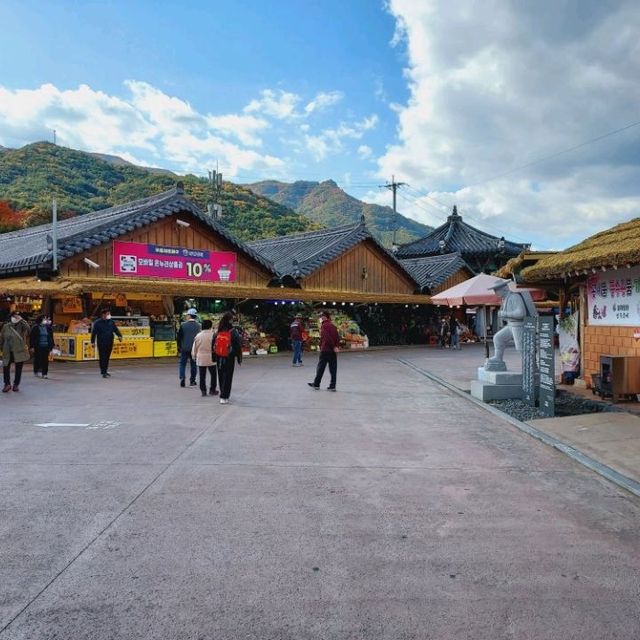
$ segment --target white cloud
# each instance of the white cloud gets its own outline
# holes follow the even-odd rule
[[[374,114],[364,118],[360,121],[349,124],[342,122],[335,128],[330,128],[324,129],[319,135],[313,135],[307,134],[304,136],[305,144],[316,160],[320,161],[327,157],[330,153],[341,153],[344,149],[344,140],[348,139],[359,140],[364,136],[365,132],[375,128],[378,122],[378,116]]]
[[[344,97],[342,92],[338,91],[333,91],[331,92],[322,92],[316,95],[316,97],[305,106],[305,113],[309,115],[314,112],[323,110],[339,102]]]
[[[639,127],[494,180],[496,175],[575,145],[638,120],[640,61],[640,13],[634,0],[607,3],[585,0],[576,11],[571,3],[541,9],[536,3],[506,3],[501,0],[489,0],[485,3],[451,3],[444,0],[389,0],[388,8],[396,19],[397,29],[393,44],[406,46],[408,61],[405,73],[411,94],[406,105],[394,107],[398,114],[398,139],[379,160],[379,176],[394,175],[449,205],[456,201],[461,211],[491,232],[544,244],[565,245],[619,221],[637,216],[640,209],[640,160],[636,152]],[[424,220],[432,214],[420,200],[416,206],[405,203],[412,216]]]
[[[270,126],[266,119],[246,113],[216,115],[198,112],[191,104],[177,97],[169,95],[145,82],[127,81],[124,86],[131,92],[128,98],[113,96],[84,85],[72,90],[61,90],[49,83],[32,90],[11,90],[0,86],[0,145],[15,147],[41,139],[51,140],[54,128],[59,143],[77,149],[118,155],[134,163],[168,167],[180,172],[202,172],[217,161],[230,178],[240,171],[266,171],[265,176],[281,175],[284,161],[270,154],[261,154],[247,147],[261,147],[262,141],[259,134]]]
[[[360,145],[357,150],[357,152],[360,158],[366,160],[371,158],[373,153],[372,148],[366,145]]]
[[[292,93],[281,90],[276,90],[266,89],[261,92],[261,98],[252,100],[244,109],[245,113],[258,113],[278,119],[282,120],[291,119],[297,117],[296,108],[301,99],[297,94]]]

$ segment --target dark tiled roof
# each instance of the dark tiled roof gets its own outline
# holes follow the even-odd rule
[[[250,242],[249,246],[271,262],[280,277],[290,276],[294,278],[306,277],[321,267],[335,259],[364,240],[370,240],[390,259],[395,263],[413,279],[400,262],[375,239],[366,228],[364,221],[360,223],[321,230],[283,236]]]
[[[177,213],[188,212],[228,241],[240,251],[248,255],[273,274],[273,269],[270,263],[234,236],[220,224],[204,213],[193,203],[184,196],[182,186],[178,185],[173,189],[154,196],[58,222],[58,257],[59,261],[113,240],[125,234]],[[45,224],[0,235],[0,273],[29,272],[39,268],[52,268],[52,252],[48,247],[47,237],[52,234],[52,224]]]
[[[496,254],[500,244],[504,243],[501,253],[508,258],[516,256],[529,245],[512,242],[484,232],[464,222],[454,205],[452,214],[448,217],[446,223],[435,229],[423,238],[400,246],[396,254],[397,258],[404,258],[434,255],[445,253],[457,252],[461,254],[463,258],[472,257],[477,257]],[[440,241],[444,241],[444,247],[440,246]]]
[[[473,275],[473,271],[462,258],[459,253],[451,253],[442,255],[400,259],[400,262],[419,284],[421,290],[432,290],[436,288],[461,269],[466,269]]]

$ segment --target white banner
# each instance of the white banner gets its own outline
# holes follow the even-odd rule
[[[587,278],[588,320],[589,325],[626,326],[640,326],[640,265],[630,269],[624,268],[595,273]]]
[[[558,314],[556,317],[558,322],[557,329],[559,337],[559,349],[562,372],[578,372],[580,369],[580,348],[578,340],[578,321],[579,315],[577,311],[573,314],[561,319]]]

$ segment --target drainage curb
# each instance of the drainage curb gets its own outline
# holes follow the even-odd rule
[[[415,365],[408,361],[399,358],[399,362],[419,373],[425,377],[493,414],[507,421],[519,430],[554,448],[613,483],[635,495],[640,497],[640,483],[599,462],[591,457],[534,427],[515,418],[473,397],[469,394],[436,375]]]

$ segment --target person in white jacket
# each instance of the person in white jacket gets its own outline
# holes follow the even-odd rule
[[[210,379],[209,395],[213,396],[218,395],[217,386],[217,377],[216,364],[213,358],[213,345],[214,333],[211,320],[204,320],[202,323],[202,330],[195,336],[192,348],[191,354],[198,367],[199,373],[199,384],[202,396],[207,396],[207,382],[206,377],[208,368]]]

